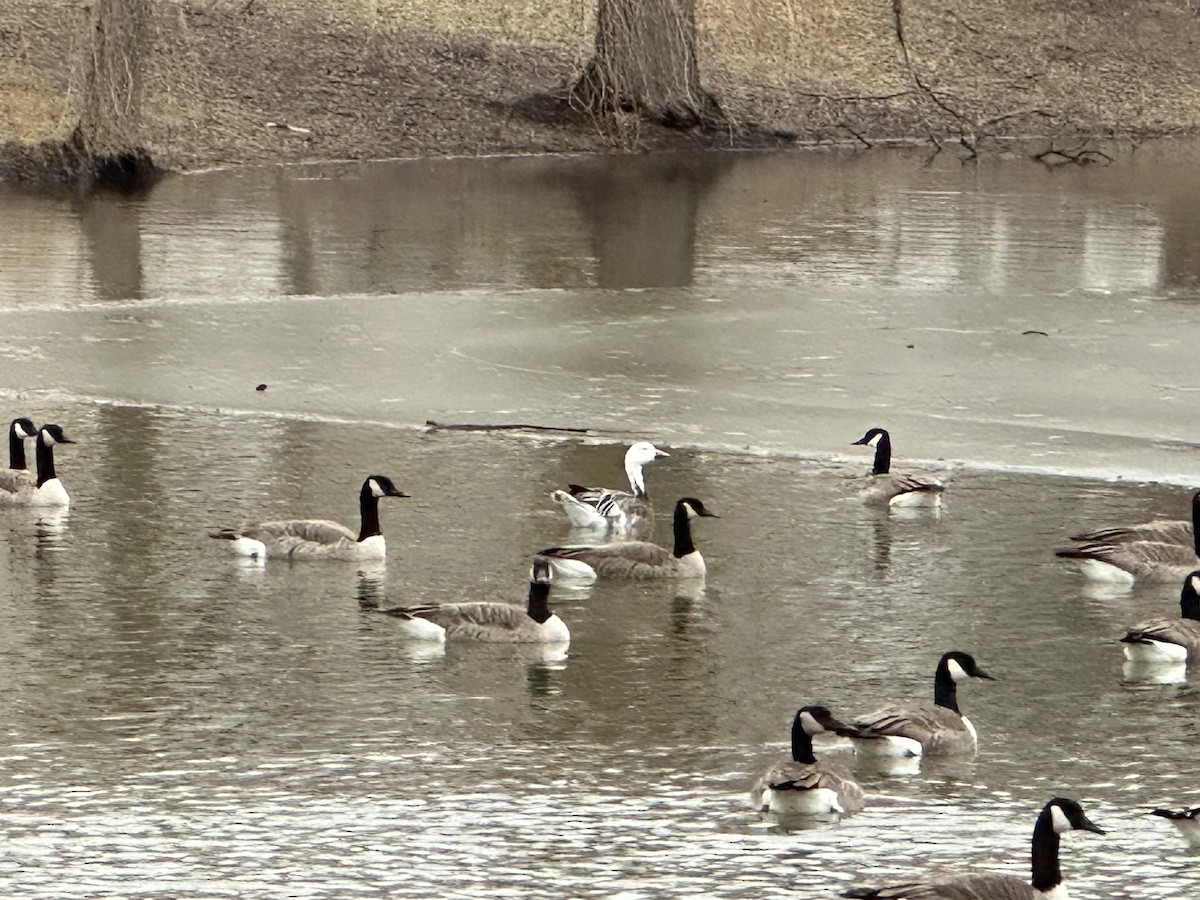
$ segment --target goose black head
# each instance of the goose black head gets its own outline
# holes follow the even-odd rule
[[[368,492],[375,497],[381,497],[385,496],[407,498],[411,496],[399,490],[388,476],[378,475],[371,475],[364,481],[363,492]]]
[[[984,671],[970,654],[962,651],[950,651],[943,655],[940,665],[944,667],[952,679],[956,682],[964,681],[970,677],[995,680],[993,676]]]
[[[1054,831],[1059,834],[1072,830],[1084,830],[1100,834],[1107,833],[1088,819],[1084,813],[1080,804],[1072,799],[1057,797],[1051,800],[1045,807],[1049,812]]]
[[[799,722],[807,734],[812,735],[826,731],[841,734],[850,727],[834,718],[829,709],[822,705],[809,705],[799,709],[796,714],[795,721]]]
[[[21,439],[35,437],[37,433],[37,428],[31,420],[23,417],[12,419],[10,426],[10,433]]]
[[[530,582],[541,583],[551,583],[553,575],[553,569],[548,559],[541,557],[535,557],[531,565],[530,578]]]
[[[706,509],[702,501],[696,498],[690,497],[683,497],[677,503],[677,507],[682,508],[687,512],[689,518],[697,516],[706,517],[720,517]]]
[[[47,423],[43,425],[39,433],[44,441],[50,445],[75,443],[67,437],[59,425]]]
[[[863,437],[852,443],[851,446],[862,445],[870,446],[872,442],[878,438],[887,438],[888,432],[884,429],[875,427],[868,430]]]

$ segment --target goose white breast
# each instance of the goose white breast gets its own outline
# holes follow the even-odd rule
[[[209,534],[212,538],[228,541],[232,552],[237,555],[259,560],[270,558],[298,559],[381,560],[386,559],[386,547],[380,527],[378,500],[383,497],[408,497],[387,476],[373,475],[366,478],[359,491],[361,525],[358,535],[345,526],[331,520],[309,519],[282,520],[244,525],[239,528],[226,528]]]

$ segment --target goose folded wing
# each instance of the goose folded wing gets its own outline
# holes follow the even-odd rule
[[[1106,528],[1070,536],[1070,540],[1080,543],[1091,544],[1116,544],[1145,541],[1169,544],[1182,544],[1193,547],[1193,529],[1191,523],[1180,520],[1158,520],[1134,526]]]
[[[649,566],[661,566],[671,559],[671,553],[664,548],[651,542],[637,541],[620,541],[609,544],[555,547],[539,551],[538,555],[566,559],[572,559],[591,564],[607,561],[623,560],[633,564]]]
[[[865,737],[906,737],[927,745],[937,728],[955,724],[959,716],[951,711],[941,707],[907,709],[900,711],[886,711],[878,713],[857,724],[860,734]]]
[[[1149,620],[1132,627],[1123,640],[1127,642],[1136,642],[1153,640],[1191,645],[1200,644],[1200,621],[1185,619],[1170,619],[1162,618]]]
[[[870,898],[874,900],[1003,900],[1014,898],[1034,898],[1044,896],[1020,880],[1004,876],[976,876],[942,883],[910,883],[883,888],[852,891],[846,892],[841,896],[853,898]]]
[[[397,607],[380,610],[385,614],[406,618],[421,618],[448,629],[479,628],[512,628],[530,620],[524,608],[512,604],[480,602],[408,607]]]
[[[592,488],[571,484],[569,488],[570,494],[577,500],[595,508],[603,514],[607,515],[621,505],[636,499],[634,495],[628,492],[599,488]]]
[[[1195,568],[1199,561],[1192,545],[1174,544],[1156,541],[1134,541],[1122,543],[1087,543],[1061,548],[1055,551],[1056,556],[1065,558],[1094,559],[1135,572],[1140,569],[1162,567],[1170,568],[1183,567]]]
[[[922,478],[906,473],[893,473],[890,477],[897,490],[901,492],[944,492],[944,485],[932,478]]]
[[[244,536],[266,542],[286,542],[290,540],[300,543],[335,544],[345,540],[355,541],[358,536],[343,524],[328,520],[281,520],[248,526],[240,530]]]
[[[764,775],[761,781],[764,787],[769,787],[773,790],[809,790],[820,787],[824,773],[817,766],[793,764],[783,764],[773,769]]]

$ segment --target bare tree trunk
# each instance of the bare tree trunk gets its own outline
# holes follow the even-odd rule
[[[140,145],[140,110],[143,60],[147,52],[152,0],[93,0],[88,15],[80,60],[74,80],[76,126],[72,142],[80,158],[81,176],[97,182],[127,186],[144,177],[154,168],[149,155]]]
[[[602,115],[615,112],[634,113],[670,127],[716,126],[723,118],[717,102],[701,86],[695,51],[695,0],[599,0],[594,55],[572,87],[572,101]]]

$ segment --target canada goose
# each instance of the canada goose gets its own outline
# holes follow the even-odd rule
[[[68,506],[72,500],[56,474],[53,451],[54,445],[74,443],[57,424],[45,424],[38,430],[35,451],[37,472],[36,485],[33,491],[27,494],[23,491],[19,494],[23,498],[27,496],[19,505],[39,506]]]
[[[867,503],[900,507],[938,507],[941,503],[945,486],[935,479],[904,473],[891,473],[891,443],[889,433],[884,429],[875,427],[870,430],[861,438],[851,445],[875,446],[875,455],[870,484],[862,493],[863,501]]]
[[[670,454],[645,441],[639,441],[631,445],[625,455],[625,470],[630,484],[631,492],[612,489],[585,487],[571,483],[568,491],[557,490],[551,495],[564,509],[573,527],[584,528],[607,528],[627,532],[636,530],[650,522],[653,515],[643,477],[642,467]]]
[[[1067,896],[1059,864],[1060,834],[1073,830],[1085,830],[1100,834],[1106,833],[1088,819],[1078,802],[1065,798],[1053,798],[1040,812],[1033,830],[1031,849],[1031,882],[1027,883],[1013,876],[1001,875],[972,875],[941,882],[918,882],[877,889],[855,889],[841,894],[847,898],[878,898],[882,900],[935,900],[1033,900],[1048,897],[1064,900]]]
[[[11,421],[9,431],[9,467],[0,472],[0,505],[28,505],[29,499],[37,486],[36,474],[28,468],[26,459],[25,440],[36,437],[37,430],[32,421],[26,418],[16,418]]]
[[[832,762],[817,759],[813,754],[812,735],[823,732],[836,732],[847,727],[834,719],[827,707],[815,705],[802,707],[795,715],[791,729],[791,758],[774,765],[758,779],[751,792],[752,803],[759,811],[785,815],[822,815],[832,813],[848,815],[861,811],[864,803],[863,791],[844,767]]]
[[[1200,807],[1177,811],[1159,808],[1153,810],[1150,814],[1167,818],[1191,846],[1200,847]]]
[[[540,550],[535,555],[549,560],[558,575],[563,577],[593,579],[597,577],[653,578],[664,577],[703,577],[706,573],[705,561],[692,541],[690,521],[693,517],[718,517],[706,509],[700,499],[685,497],[676,502],[673,520],[674,548],[670,551],[656,544],[643,541],[620,541],[608,544],[559,546]]]
[[[1055,557],[1075,561],[1083,575],[1093,581],[1129,585],[1139,582],[1169,582],[1184,579],[1192,571],[1200,567],[1197,545],[1144,540],[1134,540],[1114,543],[1102,542],[1085,543],[1055,550]]]
[[[564,643],[570,640],[569,630],[559,616],[551,612],[548,605],[553,569],[546,560],[535,560],[531,568],[527,607],[497,602],[471,602],[381,609],[380,612],[400,619],[408,633],[423,640],[463,639],[497,643]]]
[[[360,490],[361,527],[357,538],[352,530],[337,522],[315,519],[285,520],[245,525],[238,529],[225,528],[208,535],[213,538],[229,541],[231,549],[236,555],[262,560],[269,558],[359,560],[385,559],[386,547],[380,528],[378,501],[381,497],[409,497],[394,486],[390,478],[378,474],[366,477]]]
[[[849,726],[841,733],[849,737],[866,741],[863,747],[884,755],[900,757],[974,754],[977,748],[977,735],[973,725],[959,710],[957,702],[957,683],[972,677],[993,680],[991,676],[981,669],[970,654],[959,651],[950,651],[942,655],[935,672],[933,705],[904,709],[885,709]]]
[[[1146,541],[1158,543],[1177,544],[1193,548],[1197,547],[1195,537],[1200,528],[1200,491],[1193,494],[1191,506],[1192,516],[1191,521],[1179,520],[1156,520],[1138,525],[1111,527],[1072,535],[1069,539],[1077,543],[1086,544],[1115,544]]]
[[[1184,581],[1180,596],[1181,618],[1174,619],[1160,618],[1142,622],[1130,628],[1121,639],[1125,657],[1129,660],[1139,662],[1170,663],[1189,663],[1195,660],[1200,648],[1200,569],[1190,573]]]

